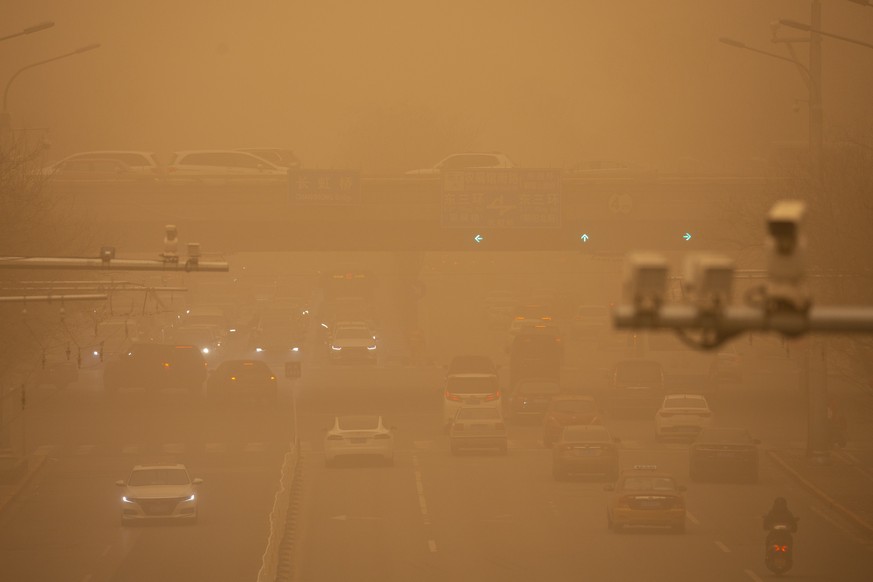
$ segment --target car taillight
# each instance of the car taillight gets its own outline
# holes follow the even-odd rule
[[[456,401],[460,401],[462,400],[460,396],[451,392],[447,390],[445,392],[445,397],[447,400]]]
[[[269,376],[270,381],[276,381],[277,378],[276,377],[271,375],[270,378]]]
[[[327,440],[332,440],[334,441],[339,440],[343,440],[343,438],[341,435],[337,435],[333,434],[332,435],[328,435]]]
[[[373,439],[389,439],[390,437],[390,435],[385,433],[382,433],[374,435]]]
[[[488,401],[492,401],[496,400],[500,398],[500,392],[499,390],[495,392],[487,395],[486,394],[485,400]]]
[[[170,363],[168,362],[163,362],[162,364],[163,368],[167,369],[170,368]]]
[[[237,377],[235,376],[230,376],[230,380],[235,381],[237,380]]]

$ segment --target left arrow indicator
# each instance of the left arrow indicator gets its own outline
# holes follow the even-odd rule
[[[482,242],[485,239],[479,234],[477,234],[473,239],[477,244]]]

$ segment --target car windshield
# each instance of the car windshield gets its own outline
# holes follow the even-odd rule
[[[565,413],[585,413],[594,412],[596,408],[594,401],[584,400],[557,400],[552,403],[551,409],[556,412]]]
[[[373,335],[371,331],[366,328],[339,328],[336,332],[336,337],[339,339],[365,339],[369,338],[372,339]]]
[[[498,419],[501,417],[498,409],[494,407],[469,407],[460,409],[457,414],[457,420],[477,420]]]
[[[497,376],[450,376],[447,380],[447,389],[450,393],[467,394],[488,394],[498,391]]]
[[[186,470],[177,468],[151,468],[147,469],[140,469],[132,471],[128,483],[129,486],[145,486],[168,485],[184,485],[189,483],[189,478]]]
[[[700,408],[704,409],[707,408],[706,401],[700,398],[677,397],[675,398],[668,398],[664,400],[664,408]]]
[[[562,435],[564,441],[579,442],[610,442],[611,440],[609,433],[606,429],[599,427],[575,426],[564,427]]]
[[[616,378],[619,382],[628,383],[659,383],[661,380],[661,367],[659,363],[655,362],[641,362],[624,362],[618,365],[616,369]]]
[[[379,416],[342,416],[337,418],[338,427],[342,430],[372,430],[378,428],[379,424]]]
[[[75,160],[84,160],[99,159],[119,161],[128,166],[135,167],[150,167],[155,165],[152,159],[142,154],[121,152],[96,152],[88,154],[83,154],[72,159]]]
[[[676,490],[675,482],[670,477],[626,477],[621,484],[621,489],[631,491],[660,491],[667,492]]]
[[[445,160],[440,164],[440,168],[445,169],[459,169],[466,168],[489,167],[499,166],[499,160],[493,155],[468,154],[466,155],[455,155]]]

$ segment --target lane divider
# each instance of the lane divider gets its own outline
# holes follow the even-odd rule
[[[837,501],[794,469],[773,450],[767,450],[768,456],[785,471],[823,501],[828,506],[837,511],[864,531],[869,535],[873,535],[873,525]]]
[[[754,572],[752,570],[746,569],[744,571],[750,579],[754,582],[763,582],[763,580]]]
[[[731,553],[731,550],[725,544],[718,540],[715,540],[714,543],[723,553]]]

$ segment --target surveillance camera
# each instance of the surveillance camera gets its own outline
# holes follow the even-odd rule
[[[710,310],[725,306],[731,302],[734,268],[734,263],[732,259],[721,255],[705,253],[688,255],[684,263],[684,277],[685,289],[691,298],[699,307]]]
[[[794,251],[799,242],[799,231],[806,209],[804,202],[796,200],[784,200],[776,203],[771,209],[767,216],[768,232],[775,243],[777,251],[781,254],[788,255]]]
[[[767,241],[768,259],[768,272],[767,295],[771,310],[785,308],[797,311],[806,311],[811,303],[805,284],[805,254],[806,248],[805,239],[800,231],[806,208],[803,202],[795,200],[778,201],[767,214],[768,237]]]
[[[668,266],[666,260],[663,256],[651,253],[633,253],[628,256],[625,266],[625,300],[633,304],[639,312],[653,312],[659,309],[665,298],[667,289]]]

